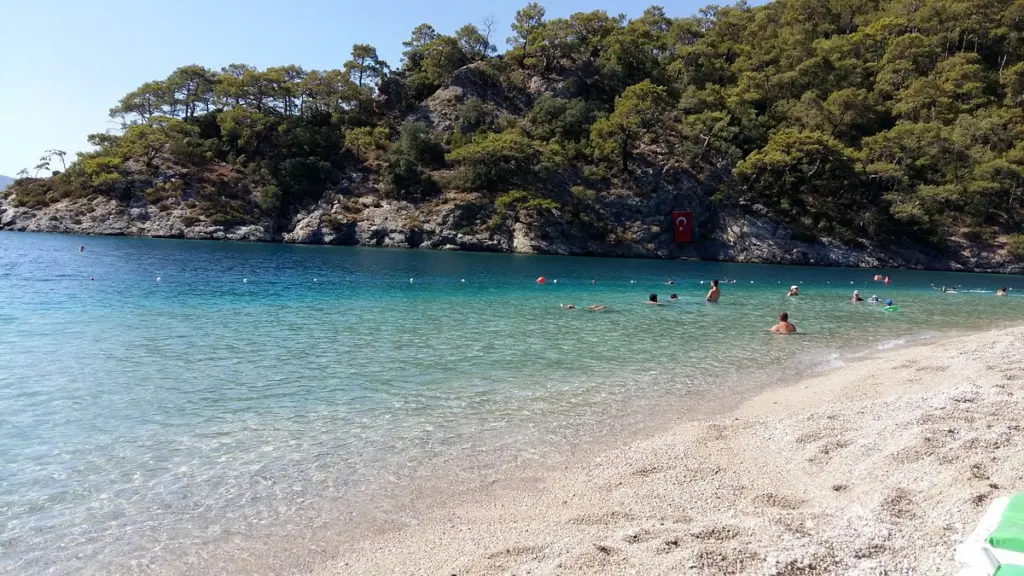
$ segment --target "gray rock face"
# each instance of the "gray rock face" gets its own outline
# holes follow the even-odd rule
[[[222,227],[179,206],[168,209],[137,200],[128,207],[108,198],[63,201],[41,209],[15,208],[9,199],[0,199],[0,230],[259,242],[276,242],[543,254],[636,257],[856,267],[899,267],[1020,273],[1024,266],[1002,254],[966,245],[955,260],[908,249],[849,246],[827,239],[806,243],[795,238],[789,230],[763,217],[717,213],[699,186],[684,182],[675,187],[661,186],[640,200],[632,195],[609,193],[610,200],[589,206],[591,221],[601,223],[601,229],[585,226],[566,208],[551,212],[510,214],[496,220],[490,201],[472,197],[444,198],[422,205],[379,198],[371,188],[361,189],[358,197],[334,196],[296,216],[279,229],[269,221]],[[699,241],[686,247],[674,244],[669,215],[673,209],[692,209],[697,216],[695,231]]]

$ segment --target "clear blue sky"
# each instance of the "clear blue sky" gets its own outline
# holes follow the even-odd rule
[[[0,174],[14,176],[21,168],[32,168],[46,149],[57,148],[72,153],[88,149],[85,135],[114,128],[106,113],[123,95],[145,81],[166,77],[177,66],[195,63],[216,69],[236,61],[260,67],[294,63],[308,69],[339,68],[348,57],[352,43],[371,43],[392,66],[398,66],[402,45],[415,25],[428,21],[441,33],[450,33],[464,23],[478,23],[490,13],[497,19],[497,45],[503,50],[512,16],[527,0],[500,0],[490,3],[456,0],[415,1],[411,0],[344,1],[334,0],[179,0],[173,3],[150,0],[0,0],[0,153]],[[551,0],[543,3],[550,18],[598,9],[637,17],[648,4],[619,0]],[[690,15],[709,2],[698,0],[669,0],[662,3],[670,17]]]

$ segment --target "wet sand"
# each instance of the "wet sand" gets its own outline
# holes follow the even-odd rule
[[[952,547],[969,531],[992,499],[1024,487],[1024,328],[1014,328],[880,353],[799,383],[762,393],[726,415],[688,423],[588,460],[554,470],[534,482],[501,483],[466,494],[418,503],[425,510],[413,525],[394,530],[361,533],[338,547],[339,559],[312,569],[315,574],[403,575],[562,574],[827,575],[956,574]]]

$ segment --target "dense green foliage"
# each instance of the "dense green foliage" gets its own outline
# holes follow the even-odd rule
[[[110,111],[124,131],[89,137],[95,148],[53,179],[22,178],[16,186],[19,203],[38,205],[71,196],[152,194],[160,173],[176,169],[199,183],[190,199],[229,222],[257,216],[283,217],[339,188],[353,171],[369,172],[385,196],[423,202],[446,192],[477,192],[495,204],[493,223],[521,209],[552,211],[571,204],[566,217],[586,220],[587,205],[597,205],[611,189],[645,191],[642,181],[668,167],[715,180],[720,207],[765,212],[806,236],[936,241],[961,234],[988,240],[1020,232],[1024,211],[1024,0],[778,0],[761,7],[712,5],[689,17],[670,17],[658,6],[632,20],[598,11],[548,19],[542,6],[530,3],[513,17],[507,52],[497,56],[490,22],[444,35],[426,23],[414,29],[396,69],[381,60],[372,46],[356,45],[340,70],[305,70],[291,65],[260,70],[236,63],[216,72],[193,64],[130,92]],[[462,100],[450,130],[412,121],[425,101],[460,75],[470,65],[479,89]],[[1014,251],[1024,254],[1019,236],[1011,236]],[[172,200],[174,189],[156,194]]]

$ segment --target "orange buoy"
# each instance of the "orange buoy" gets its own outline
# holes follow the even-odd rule
[[[546,282],[546,278],[542,276],[541,276],[537,278],[536,283],[539,284],[545,284]]]

